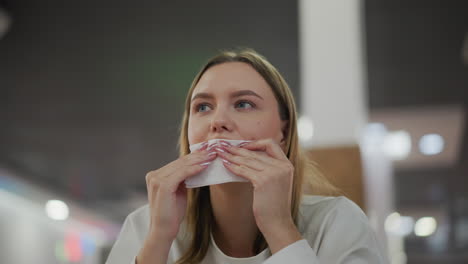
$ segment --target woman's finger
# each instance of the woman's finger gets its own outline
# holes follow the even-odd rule
[[[275,158],[283,160],[288,160],[288,159],[283,151],[279,145],[271,139],[261,139],[263,140],[254,141],[243,144],[239,147],[246,149],[248,149],[254,151],[263,151]]]
[[[174,161],[159,169],[156,174],[163,178],[167,177],[171,175],[180,168],[186,165],[190,165],[203,164],[211,161],[215,159],[217,154],[214,150],[209,151],[205,149],[195,152],[186,155]]]
[[[192,151],[192,153],[194,152],[198,152],[208,149],[208,142],[205,142],[201,144],[199,149]]]
[[[273,158],[266,153],[261,151],[254,151],[234,146],[233,147],[225,148],[227,152],[235,155],[244,157],[248,159],[251,159],[259,161],[263,163],[271,165],[275,165],[278,161],[274,158]]]
[[[242,165],[235,164],[225,160],[223,160],[223,165],[224,163],[225,168],[234,174],[250,181],[255,188],[257,185],[258,177],[257,175],[258,171]]]
[[[199,173],[207,168],[211,162],[212,161],[209,161],[204,163],[198,164],[187,165],[180,167],[172,174],[168,177],[165,178],[167,187],[170,192],[175,192],[183,181]]]
[[[231,155],[230,150],[229,150],[225,148],[215,148],[218,152],[218,156],[222,158],[223,159],[235,164],[242,165],[246,166],[257,171],[263,171],[269,164],[257,159],[251,155],[246,157],[247,156],[236,155],[235,153]]]

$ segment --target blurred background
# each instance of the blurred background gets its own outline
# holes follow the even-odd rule
[[[238,1],[118,1],[0,0],[0,263],[104,263],[126,215],[146,202],[145,174],[178,158],[176,146],[186,93],[192,80],[205,61],[223,48],[251,47],[267,57],[285,77],[296,98],[300,115],[299,130],[302,145],[326,175],[366,212],[393,263],[468,263],[468,133],[466,128],[468,100],[468,1],[417,0],[411,1],[358,0]]]

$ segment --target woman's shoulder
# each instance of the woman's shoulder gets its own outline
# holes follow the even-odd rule
[[[346,197],[342,196],[330,196],[308,195],[303,195],[301,202],[301,211],[305,212],[315,210],[321,210],[322,212],[326,212],[334,210],[339,208],[342,209],[347,209],[353,211],[358,211],[362,212],[362,210],[352,201]]]
[[[123,224],[119,234],[111,250],[107,259],[106,263],[131,263],[134,259],[143,243],[149,228],[149,208],[147,204],[138,208],[129,214],[126,218]]]
[[[358,205],[344,196],[334,197],[311,195],[303,195],[300,208],[299,228],[305,233],[310,232],[310,230],[316,230],[325,228],[326,225],[332,222],[344,222],[348,221],[349,224],[353,224],[350,222],[368,222],[367,217]]]
[[[301,204],[298,228],[302,235],[320,258],[329,259],[342,259],[345,253],[353,255],[353,257],[359,257],[369,263],[387,263],[385,251],[382,248],[371,226],[367,217],[360,207],[352,201],[345,197],[304,196]]]
[[[126,218],[124,223],[124,227],[125,226],[134,232],[138,239],[138,240],[143,241],[149,229],[150,213],[149,205],[145,204],[131,212]]]
[[[149,204],[146,204],[137,208],[133,211],[127,216],[127,220],[136,221],[136,222],[147,221],[149,216],[150,211],[149,208]]]

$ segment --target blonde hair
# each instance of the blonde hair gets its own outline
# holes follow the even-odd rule
[[[190,113],[190,104],[193,91],[200,78],[209,68],[223,63],[234,62],[242,62],[250,65],[264,78],[271,88],[277,100],[279,108],[279,113],[281,120],[288,120],[285,149],[286,155],[294,167],[294,174],[291,205],[291,215],[297,225],[299,209],[304,187],[308,188],[304,182],[310,183],[311,193],[318,195],[335,195],[338,190],[321,175],[312,163],[307,158],[299,146],[297,128],[297,113],[294,98],[288,85],[277,69],[262,56],[252,49],[240,49],[236,50],[224,51],[209,60],[196,76],[192,83],[187,95],[185,103],[185,109],[181,126],[179,141],[179,147],[180,157],[189,154],[188,125]],[[187,231],[190,235],[191,243],[187,251],[177,262],[178,264],[187,263],[200,263],[206,255],[210,242],[210,236],[214,222],[208,186],[188,190],[188,206],[185,220]],[[254,244],[254,252],[258,253],[267,247],[266,241],[260,232]]]

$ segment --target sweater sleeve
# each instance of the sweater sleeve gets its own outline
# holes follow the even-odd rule
[[[386,254],[381,249],[374,233],[369,224],[366,216],[359,207],[349,200],[343,197],[339,197],[336,201],[333,207],[324,219],[320,227],[321,231],[319,237],[308,237],[308,234],[303,236],[307,239],[300,240],[282,249],[265,261],[264,264],[278,264],[282,263],[299,264],[353,264],[382,263],[387,264]],[[311,247],[309,243],[314,245],[315,250]]]

